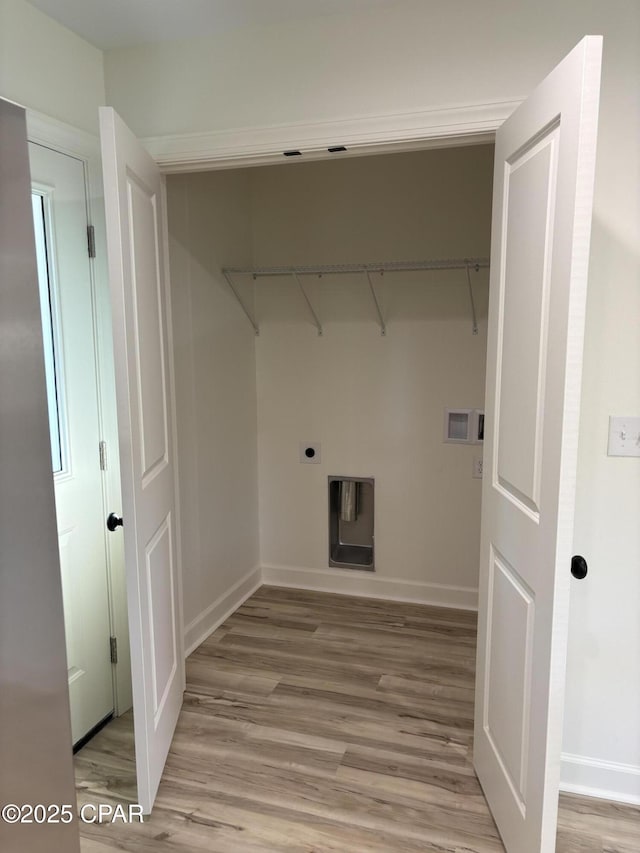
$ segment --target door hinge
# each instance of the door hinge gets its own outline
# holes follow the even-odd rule
[[[88,252],[89,258],[96,258],[95,237],[95,230],[93,225],[87,225],[87,236]]]
[[[100,470],[104,471],[107,470],[107,446],[106,441],[103,440],[99,442],[99,456]]]
[[[117,664],[118,662],[117,637],[110,637],[110,659],[112,664]]]

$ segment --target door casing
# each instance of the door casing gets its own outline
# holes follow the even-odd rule
[[[111,510],[120,506],[120,478],[117,427],[115,407],[115,385],[112,350],[109,284],[106,263],[106,244],[100,151],[98,138],[39,113],[27,110],[28,140],[83,161],[84,166],[87,213],[87,220],[95,229],[96,257],[90,261],[96,352],[100,433],[107,446],[107,468],[103,476],[103,512],[105,520]],[[111,635],[118,639],[118,663],[113,667],[114,711],[116,716],[131,708],[132,700],[127,613],[127,605],[122,544],[114,537],[107,537],[107,566],[111,623]]]

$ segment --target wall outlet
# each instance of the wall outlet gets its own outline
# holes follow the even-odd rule
[[[483,456],[474,456],[473,461],[473,478],[482,479],[483,475]]]
[[[608,456],[633,456],[640,457],[640,417],[617,417],[611,416],[609,420],[609,431]]]

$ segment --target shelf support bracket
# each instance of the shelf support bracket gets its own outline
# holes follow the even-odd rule
[[[223,274],[231,290],[237,301],[250,323],[254,330],[255,335],[259,337],[259,327],[251,315],[240,296],[232,280],[231,276],[227,271],[223,270]]]
[[[371,277],[369,269],[365,270],[371,294],[376,310],[378,317],[380,327],[381,335],[386,337],[386,326],[378,299]]]
[[[471,309],[472,317],[472,329],[473,335],[478,335],[478,327],[476,311],[471,279],[469,262],[467,261],[465,264]],[[477,272],[480,266],[476,265],[476,270]]]
[[[301,293],[306,303],[313,320],[313,322],[317,330],[318,336],[323,336],[323,329],[319,319],[304,288],[297,271],[292,271],[292,275],[297,283]]]

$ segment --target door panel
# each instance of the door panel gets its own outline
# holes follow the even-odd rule
[[[492,547],[489,583],[489,607],[487,645],[489,653],[488,684],[484,714],[484,729],[509,783],[516,801],[524,809],[526,777],[526,753],[522,746],[528,741],[533,627],[534,621],[534,600],[532,592],[526,588],[516,570]]]
[[[152,646],[153,711],[155,719],[161,713],[168,695],[178,664],[177,651],[177,640],[175,632],[176,603],[174,592],[176,588],[175,567],[173,557],[174,550],[171,536],[172,518],[168,515],[147,547],[146,559],[148,595],[147,606],[151,633],[156,641]],[[166,626],[170,626],[170,630],[166,630]]]
[[[505,165],[505,245],[504,276],[498,346],[500,354],[498,428],[496,432],[497,479],[506,496],[521,502],[535,514],[539,514],[541,463],[550,261],[550,245],[557,174],[555,150],[556,131]]]
[[[104,108],[100,110],[110,282],[112,298],[124,527],[124,539],[129,612],[138,798],[146,814],[151,810],[182,703],[184,684],[184,663],[180,577],[177,559],[177,538],[172,375],[170,349],[170,308],[167,262],[167,231],[164,180],[154,162],[113,110]]]
[[[601,37],[586,37],[498,131],[496,142],[488,338],[483,500],[474,764],[508,853],[551,853],[555,848],[563,706],[582,355],[600,75]]]
[[[35,143],[29,143],[36,249],[44,331],[55,493],[63,593],[73,742],[77,743],[83,736],[113,711],[113,676],[110,655],[110,620],[102,477],[99,460],[100,427],[92,281],[86,239],[87,217],[84,162]]]
[[[160,257],[157,239],[159,225],[157,215],[157,199],[152,189],[141,186],[131,175],[127,175],[127,185],[131,258],[133,301],[135,312],[135,348],[138,383],[141,433],[140,444],[142,477],[147,479],[159,472],[168,463],[167,430],[166,369],[164,356],[166,349],[161,315],[162,293],[163,284],[159,267]]]

